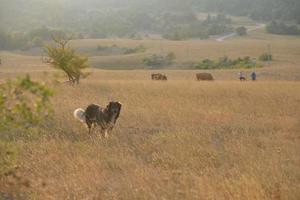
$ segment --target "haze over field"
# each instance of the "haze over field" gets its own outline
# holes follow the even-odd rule
[[[300,51],[300,0],[295,0],[0,0],[0,200],[61,199],[134,199],[196,200],[200,199],[235,200],[255,199],[298,200],[300,196]],[[87,127],[93,119],[97,121],[90,134]],[[87,108],[90,104],[97,117],[91,117]],[[122,105],[117,110],[113,105]]]
[[[89,0],[85,1],[79,0],[15,0],[1,0],[0,15],[0,21],[1,29],[8,30],[26,30],[43,26],[49,26],[53,28],[60,28],[66,30],[92,31],[99,32],[101,28],[111,29],[132,28],[136,30],[155,30],[156,26],[150,22],[159,21],[171,12],[182,12],[187,15],[199,12],[216,12],[239,16],[248,16],[258,20],[288,20],[300,22],[300,2],[297,0],[251,0],[189,0],[185,1],[177,0],[100,0]],[[175,24],[180,24],[180,16],[174,23]]]

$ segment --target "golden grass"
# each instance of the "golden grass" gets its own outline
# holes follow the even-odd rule
[[[48,130],[43,138],[33,141],[20,142],[23,152],[21,159],[21,167],[18,173],[29,181],[29,187],[22,188],[17,192],[34,199],[296,199],[300,196],[299,186],[300,182],[299,138],[300,100],[300,84],[296,82],[247,82],[243,83],[232,81],[198,82],[191,80],[173,80],[166,82],[155,82],[144,80],[148,72],[122,72],[100,71],[84,81],[78,87],[60,86],[56,88],[57,94],[53,102],[55,106],[55,121],[50,121]],[[75,108],[83,107],[93,102],[104,105],[111,99],[123,102],[123,108],[120,119],[110,139],[101,141],[95,134],[89,136],[83,125],[73,119],[72,113]],[[6,192],[14,188],[6,186]],[[108,77],[105,81],[102,77]]]
[[[94,48],[98,45],[115,44],[126,47],[136,46],[143,43],[148,49],[144,54],[136,54],[124,56],[114,56],[92,57],[90,62],[96,67],[122,67],[139,68],[141,59],[148,54],[174,51],[177,56],[177,64],[195,62],[207,57],[215,59],[224,55],[235,57],[248,55],[254,58],[267,51],[267,47],[270,43],[275,61],[261,69],[257,69],[259,82],[243,82],[235,81],[238,76],[238,70],[226,70],[210,71],[217,81],[211,82],[195,82],[196,70],[161,70],[157,71],[135,70],[93,70],[93,74],[76,87],[72,87],[62,84],[56,86],[56,95],[53,101],[55,108],[54,120],[49,119],[46,130],[34,139],[12,141],[23,153],[19,159],[20,165],[17,176],[22,178],[21,184],[13,185],[10,180],[4,179],[0,180],[0,192],[12,193],[20,199],[250,199],[297,199],[300,195],[300,169],[299,148],[300,116],[300,84],[289,80],[299,80],[300,45],[300,37],[267,36],[259,30],[244,39],[236,38],[220,43],[211,40],[205,41],[185,41],[179,42],[152,40],[80,40],[71,42],[74,48]],[[105,104],[110,100],[117,100],[122,102],[124,106],[119,120],[111,138],[107,140],[100,140],[96,134],[89,136],[84,126],[72,118],[73,109],[84,107],[91,103]],[[51,81],[52,71],[49,66],[41,64],[41,57],[21,55],[15,52],[0,52],[3,64],[0,68],[0,82],[9,77],[29,73],[35,79]],[[150,74],[157,72],[167,74],[169,82],[150,82]]]

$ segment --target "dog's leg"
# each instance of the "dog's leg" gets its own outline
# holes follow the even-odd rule
[[[108,138],[108,130],[106,129],[103,130],[104,136],[104,138]]]
[[[91,134],[91,130],[92,128],[91,124],[87,124],[87,126],[89,130],[89,136]]]
[[[88,121],[86,121],[87,127],[89,131],[89,134],[91,134],[91,132],[92,124]]]

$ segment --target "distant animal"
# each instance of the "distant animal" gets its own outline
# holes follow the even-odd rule
[[[90,104],[85,110],[81,108],[76,109],[74,112],[74,117],[83,123],[86,123],[90,133],[93,126],[98,126],[101,128],[101,132],[104,136],[107,139],[108,135],[112,130],[113,129],[120,114],[122,105],[120,102],[111,102],[104,108],[96,104]]]
[[[163,74],[158,73],[156,74],[152,74],[151,76],[152,80],[167,80],[167,76]]]
[[[202,80],[206,81],[210,81],[214,80],[213,76],[209,73],[198,73],[197,72],[196,77],[198,81]]]

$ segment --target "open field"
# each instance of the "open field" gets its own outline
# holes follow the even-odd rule
[[[56,87],[56,95],[53,101],[55,108],[54,120],[50,120],[44,133],[33,133],[31,137],[20,138],[10,143],[20,148],[18,176],[26,182],[14,185],[14,179],[3,179],[0,183],[1,192],[19,194],[19,198],[38,199],[290,199],[297,199],[300,195],[300,161],[299,157],[300,105],[300,84],[296,82],[247,82],[243,83],[232,81],[203,82],[176,80],[165,82],[156,82],[133,79],[137,74],[127,71],[127,81],[120,76],[110,80],[103,80],[92,77],[83,81],[81,85],[74,87],[60,85]],[[75,108],[82,107],[92,102],[106,103],[111,99],[122,101],[123,107],[120,120],[110,139],[102,141],[95,133],[89,136],[83,125],[73,119],[72,113]],[[102,75],[110,77],[112,72],[104,71]]]
[[[73,87],[53,81],[54,70],[42,63],[39,52],[0,52],[2,63],[0,67],[0,83],[8,78],[28,73],[35,79],[45,81],[55,89],[55,95],[52,102],[54,107],[54,117],[49,119],[42,130],[33,129],[30,135],[12,132],[0,133],[0,142],[7,142],[19,151],[16,161],[18,167],[14,176],[0,177],[0,198],[6,194],[11,194],[17,199],[222,199],[276,199],[297,200],[300,195],[300,136],[300,81],[300,41],[300,37],[267,36],[261,31],[255,31],[245,38],[234,38],[221,43],[211,40],[202,40],[177,41],[108,39],[104,40],[82,40],[72,41],[72,46],[81,51],[91,51],[99,45],[111,45],[116,44],[121,47],[134,47],[141,44],[148,48],[145,53],[109,56],[91,56],[90,61],[93,66],[104,69],[92,69],[93,73],[78,86]],[[179,68],[206,58],[216,59],[225,55],[230,57],[247,56],[256,57],[269,51],[269,45],[275,60],[257,71],[259,82],[237,82],[238,70],[222,70],[210,71],[217,80],[212,82],[197,82],[194,75],[201,70],[180,70]],[[88,136],[87,129],[73,118],[74,109],[93,103],[104,105],[111,100],[122,101],[123,107],[120,119],[111,137],[106,140],[100,139],[96,133]],[[177,55],[176,66],[171,70],[142,70],[141,59],[153,53],[164,53],[172,51]],[[160,72],[168,75],[168,82],[150,82],[150,73]],[[244,70],[248,76],[251,71]]]
[[[0,200],[300,200],[300,0],[137,0],[0,0]]]

